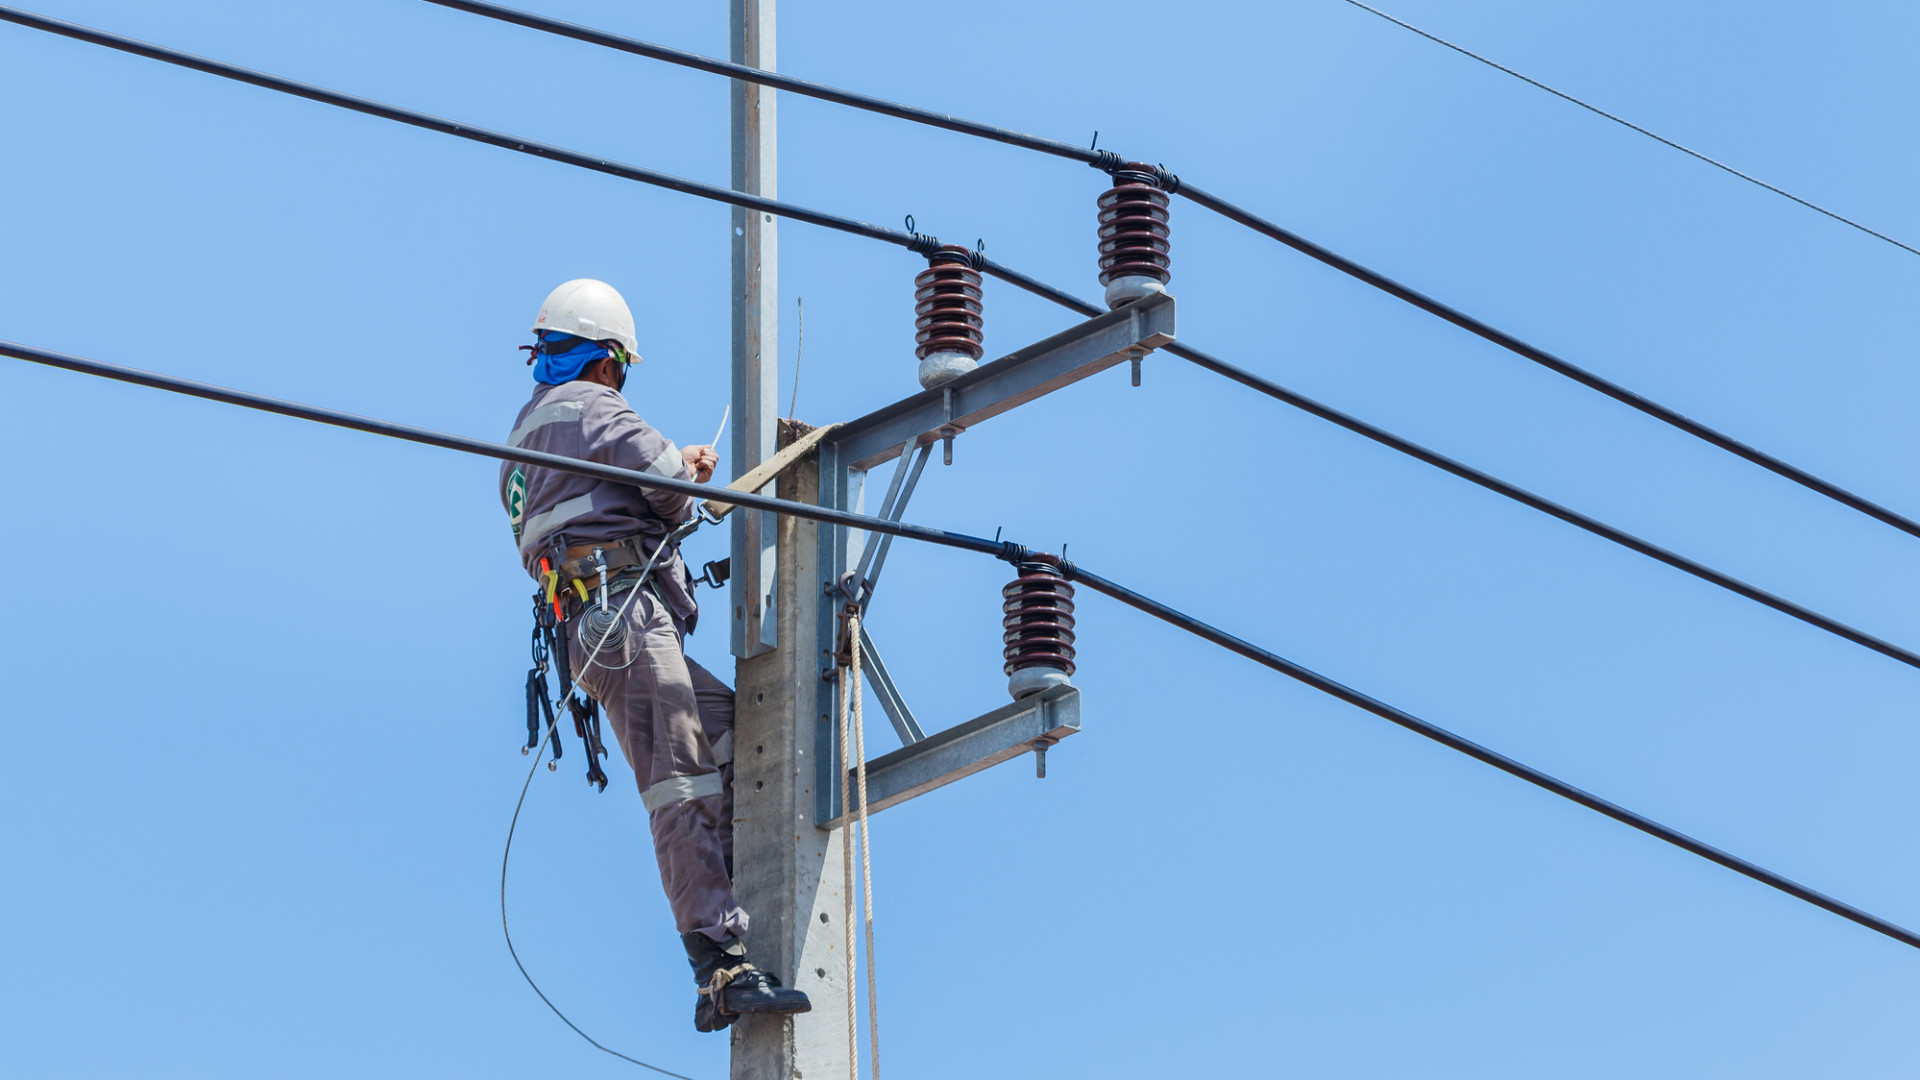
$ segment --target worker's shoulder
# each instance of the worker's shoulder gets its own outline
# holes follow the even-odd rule
[[[556,385],[539,384],[534,394],[521,411],[523,415],[541,407],[565,404],[578,406],[581,414],[601,416],[622,412],[632,412],[631,407],[619,392],[598,383],[583,379]]]
[[[582,436],[591,444],[605,440],[624,441],[638,437],[645,438],[652,430],[621,392],[601,384],[583,380],[577,380],[555,389],[544,401],[550,404],[563,401],[577,407]]]
[[[579,422],[584,430],[589,432],[613,428],[620,429],[646,425],[621,392],[584,378],[557,385],[540,384],[520,413],[520,422],[524,422],[538,414],[542,420],[562,418]]]
[[[510,445],[521,446],[536,438],[551,441],[551,432],[558,426],[572,425],[576,431],[586,432],[605,427],[625,408],[624,402],[608,388],[581,379],[562,384],[537,384],[529,399],[518,412],[508,441]]]

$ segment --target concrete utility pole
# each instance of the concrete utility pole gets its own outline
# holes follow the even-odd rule
[[[841,885],[844,862],[843,833],[816,827],[816,761],[836,748],[821,743],[814,714],[823,656],[818,630],[821,600],[818,528],[811,522],[743,510],[732,516],[730,641],[736,658],[735,829],[736,896],[750,916],[749,949],[756,963],[812,997],[813,1012],[795,1017],[746,1016],[731,1027],[731,1076],[736,1080],[828,1080],[848,1073]],[[732,464],[736,479],[775,453],[778,429],[776,220],[767,215],[735,208],[732,215]],[[735,80],[731,86],[733,188],[770,197],[776,196],[775,92]],[[730,56],[734,62],[771,70],[775,65],[775,0],[730,0]],[[806,502],[818,502],[817,471],[804,461],[776,485],[779,496]]]
[[[824,600],[819,584],[819,526],[787,516],[778,523],[776,602],[780,648],[736,664],[735,831],[736,895],[751,917],[748,945],[755,962],[811,996],[814,1011],[793,1017],[745,1016],[732,1027],[732,1080],[798,1080],[845,1077],[848,1059],[842,882],[845,832],[816,826],[816,762],[837,752],[812,715],[823,657],[816,630]],[[787,472],[777,487],[781,498],[818,502],[818,475],[810,460]]]

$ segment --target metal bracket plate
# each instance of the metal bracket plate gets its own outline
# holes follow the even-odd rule
[[[872,760],[867,766],[869,799],[868,812],[872,814],[1031,751],[1036,740],[1055,742],[1080,731],[1080,690],[1064,684],[1017,701]],[[833,806],[819,806],[816,819],[821,827],[834,828],[842,824],[836,794]],[[851,770],[846,777],[849,792],[856,790]]]
[[[965,430],[985,420],[1172,342],[1175,338],[1175,301],[1170,295],[1156,294],[1089,320],[962,375],[937,389],[927,390],[842,425],[828,439],[837,445],[840,465],[860,472],[892,459],[908,447],[934,442],[942,429]]]

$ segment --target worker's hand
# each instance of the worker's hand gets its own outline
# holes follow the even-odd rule
[[[682,458],[696,482],[705,483],[710,479],[718,462],[718,454],[714,447],[707,445],[681,447]]]

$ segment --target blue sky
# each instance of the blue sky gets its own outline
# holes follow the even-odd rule
[[[0,1066],[15,1076],[623,1075],[544,1011],[513,969],[497,930],[498,852],[519,780],[526,591],[484,461],[8,362],[0,365],[0,439],[12,472],[0,553],[11,595],[0,638],[15,766],[0,792]],[[1920,955],[1575,807],[1091,595],[1080,628],[1086,730],[1053,753],[1046,782],[1010,764],[877,818],[875,878],[888,1071],[919,1076],[1891,1076],[1911,1073]],[[782,10],[780,67],[795,74],[1144,157],[1502,327],[1884,503],[1914,514],[1916,260],[1339,3],[976,3],[961,9],[860,2]],[[920,486],[912,519],[1047,546],[1446,727],[1895,921],[1915,925],[1919,673],[1555,522],[1162,356],[1134,391],[1120,371],[979,428]],[[668,435],[705,442],[727,402],[727,210],[698,201],[1,25],[0,337],[483,437],[503,436],[529,384],[515,348],[547,288],[577,275],[613,281],[634,303],[645,357],[628,395]],[[1920,647],[1918,545],[1176,200],[1173,285],[1183,339],[1468,462],[1897,642]],[[1920,233],[1908,108],[1920,16],[1907,4],[1397,3],[1391,11],[1911,243]],[[726,83],[407,0],[182,3],[40,0],[44,13],[690,177],[726,181]],[[725,1075],[725,1041],[691,1031],[686,979],[625,765],[605,796],[586,790],[573,758],[536,778],[513,862],[517,940],[545,989],[602,1042],[698,1078]],[[889,225],[901,218],[1092,297],[1095,173],[1079,166],[788,97],[780,103],[783,198]],[[794,298],[807,301],[800,418],[843,420],[913,391],[911,255],[792,224],[781,229],[783,388],[795,359]],[[870,625],[925,722],[946,725],[1000,702],[997,562],[897,544]],[[542,11],[706,53],[725,53],[725,6],[545,0]],[[987,348],[997,356],[1070,324],[1070,314],[990,284]],[[717,623],[689,651],[724,671],[727,642]],[[691,541],[694,562],[725,553],[718,533]]]

